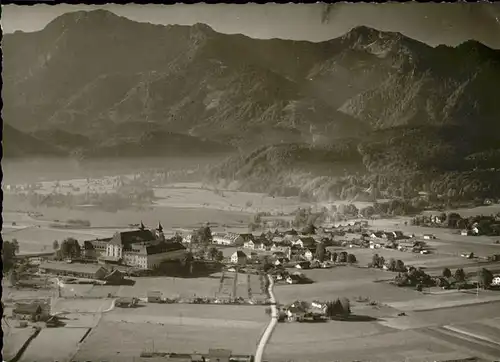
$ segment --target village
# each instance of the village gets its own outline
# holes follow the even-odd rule
[[[302,228],[268,228],[259,232],[229,232],[212,229],[209,223],[191,231],[165,231],[160,221],[154,228],[148,228],[142,221],[125,231],[118,231],[108,237],[80,241],[68,237],[49,252],[16,255],[13,243],[12,266],[7,279],[7,293],[4,299],[4,319],[9,325],[22,330],[34,330],[26,342],[32,347],[47,328],[64,330],[84,315],[104,315],[115,323],[132,318],[134,313],[151,310],[151,323],[172,324],[172,319],[160,323],[167,308],[196,308],[201,305],[219,308],[224,319],[230,318],[232,307],[261,308],[262,329],[266,318],[276,318],[277,322],[289,324],[312,322],[323,330],[317,323],[345,323],[356,320],[372,324],[378,317],[358,313],[361,305],[379,309],[386,304],[375,300],[373,296],[363,298],[363,287],[352,296],[351,285],[366,285],[375,271],[379,288],[389,295],[403,288],[422,293],[427,298],[439,298],[438,290],[471,291],[478,299],[480,290],[486,301],[500,300],[500,281],[498,255],[479,255],[472,253],[452,256],[440,250],[438,237],[432,233],[406,233],[400,230],[380,230],[369,221],[357,218],[337,225],[329,224],[316,225],[309,223]],[[135,357],[147,359],[160,356],[188,360],[251,361],[255,353],[247,345],[238,350],[238,342],[228,347],[217,342],[206,346],[205,352],[195,352],[201,349],[158,351],[153,347],[151,351],[133,352]],[[84,358],[86,348],[92,345],[92,334],[99,336],[100,323],[85,325],[76,356],[70,350],[63,353],[66,358]],[[359,281],[345,279],[345,287],[329,292],[327,286],[336,280],[335,273],[344,274],[360,275]],[[399,307],[392,318],[405,318],[408,309]],[[24,348],[22,343],[10,358],[17,358]],[[458,294],[451,305],[462,305]],[[470,304],[469,294],[464,294],[464,304]],[[25,294],[36,294],[36,298],[21,298]],[[178,316],[181,324],[190,318]],[[203,318],[189,322],[197,326]],[[267,345],[272,349],[274,336]],[[131,315],[126,314],[128,309],[135,310]],[[273,288],[277,299],[269,293]],[[445,264],[440,260],[454,260]]]

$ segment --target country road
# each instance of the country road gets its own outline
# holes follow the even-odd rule
[[[268,289],[271,302],[271,318],[270,322],[260,340],[257,349],[255,356],[255,362],[262,362],[263,355],[265,347],[269,340],[273,331],[276,326],[278,322],[278,313],[276,305],[276,301],[273,290],[274,286],[274,282],[271,276],[267,275],[270,283]]]

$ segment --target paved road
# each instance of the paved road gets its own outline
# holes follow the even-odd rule
[[[270,297],[271,303],[271,320],[260,340],[257,349],[255,356],[255,362],[262,362],[263,354],[265,347],[269,340],[273,331],[276,326],[278,322],[278,311],[276,305],[276,301],[273,290],[274,286],[274,282],[271,276],[267,275],[270,282],[268,289]]]

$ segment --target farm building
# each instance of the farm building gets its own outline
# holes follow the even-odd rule
[[[244,265],[247,263],[248,257],[243,251],[239,250],[232,254],[231,259],[231,263],[240,265]]]
[[[162,295],[161,291],[148,291],[147,294],[147,302],[152,303],[160,303],[162,300]]]
[[[115,306],[125,308],[129,308],[134,307],[138,304],[138,300],[137,298],[123,297],[118,299],[117,299],[115,303]]]
[[[253,234],[247,233],[243,233],[245,234],[240,234],[235,238],[234,245],[241,246],[250,241],[254,241],[255,239]]]
[[[13,317],[20,319],[28,319],[32,321],[37,321],[41,318],[43,310],[40,304],[34,303],[29,303],[31,304],[27,304],[17,305],[14,309],[12,313],[13,313]]]
[[[45,262],[39,265],[39,272],[46,274],[51,274],[61,276],[69,276],[101,280],[105,278],[108,272],[105,268],[99,265],[93,264],[60,263],[56,262]]]
[[[234,245],[239,235],[234,233],[214,233],[212,236],[213,243],[217,244],[218,245]]]
[[[221,349],[209,349],[208,356],[208,357],[210,361],[229,362],[231,358],[232,351],[231,350]]]

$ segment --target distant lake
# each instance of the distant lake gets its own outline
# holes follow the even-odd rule
[[[60,180],[93,177],[99,177],[116,175],[142,171],[153,168],[170,169],[175,170],[196,168],[197,166],[204,167],[209,164],[213,164],[221,161],[225,156],[219,156],[215,157],[202,157],[197,158],[169,157],[126,159],[107,159],[93,160],[81,162],[75,159],[63,158],[13,159],[3,159],[2,163],[4,183],[19,183]]]

